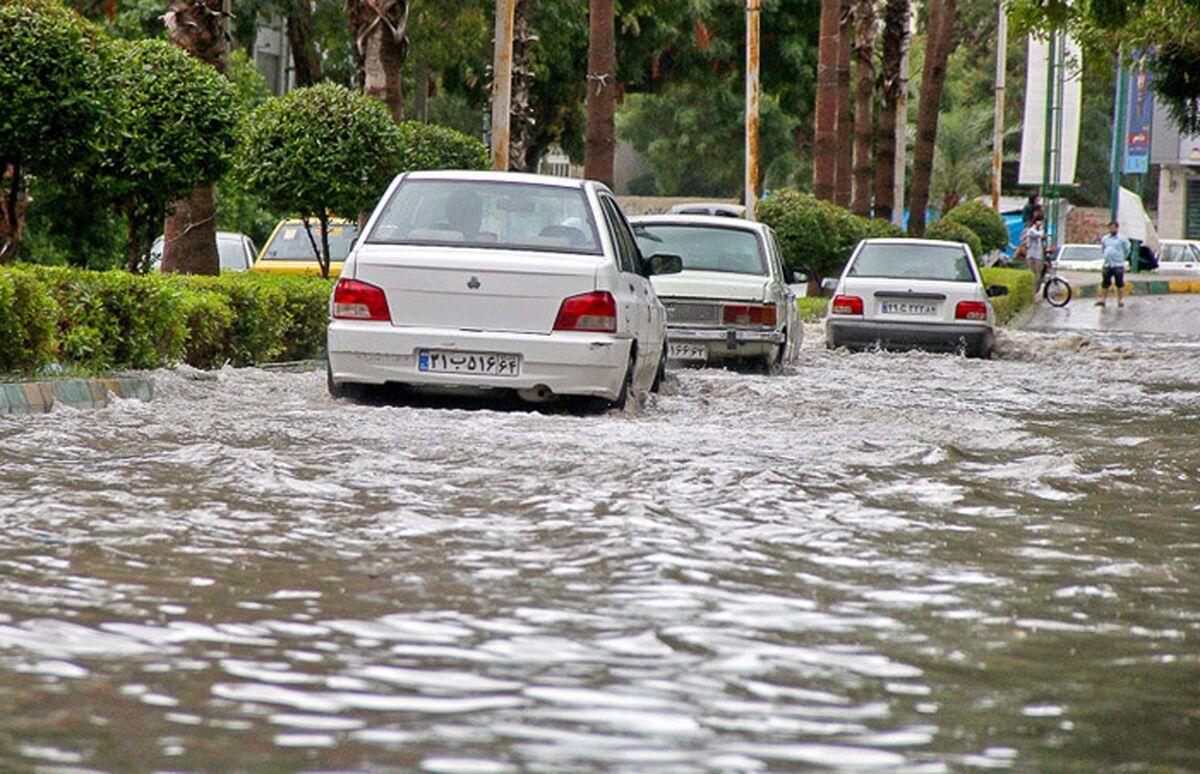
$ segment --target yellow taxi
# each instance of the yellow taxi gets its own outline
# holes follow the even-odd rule
[[[287,219],[278,224],[264,246],[252,271],[300,275],[320,275],[320,267],[302,219]],[[334,219],[329,222],[330,277],[337,277],[358,233],[357,224],[353,221]],[[321,238],[319,222],[310,221],[313,228],[313,236],[319,247]]]

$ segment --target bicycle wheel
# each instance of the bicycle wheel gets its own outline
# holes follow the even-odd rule
[[[1046,282],[1043,288],[1043,296],[1048,303],[1055,307],[1063,307],[1071,300],[1072,294],[1072,288],[1066,281],[1058,277],[1054,277]]]

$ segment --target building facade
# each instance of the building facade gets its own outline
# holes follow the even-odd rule
[[[1153,124],[1150,161],[1161,166],[1158,195],[1158,233],[1161,238],[1176,239],[1182,238],[1200,239],[1200,136],[1182,133],[1167,111],[1156,105]]]

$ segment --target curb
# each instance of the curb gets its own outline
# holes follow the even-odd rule
[[[136,399],[147,402],[153,399],[154,387],[151,379],[139,377],[112,377],[108,378],[92,378],[60,379],[47,381],[0,384],[0,414],[32,414],[49,412],[58,403],[78,408],[101,408],[109,405],[113,398]]]
[[[1200,294],[1200,280],[1151,280],[1147,281],[1135,280],[1127,280],[1125,284],[1125,291],[1127,295],[1157,295],[1180,294]],[[1098,296],[1100,284],[1088,284],[1076,286],[1076,290],[1080,298],[1089,298]]]

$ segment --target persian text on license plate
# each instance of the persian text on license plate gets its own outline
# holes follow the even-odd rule
[[[692,343],[668,343],[668,359],[675,360],[707,360],[707,349],[705,345]]]
[[[424,372],[447,373],[459,373],[510,377],[519,375],[520,365],[520,356],[511,354],[486,353],[422,349],[418,351],[418,370]]]
[[[936,316],[938,308],[936,304],[928,303],[898,302],[884,302],[881,306],[881,310],[883,314],[891,314],[911,316]]]

